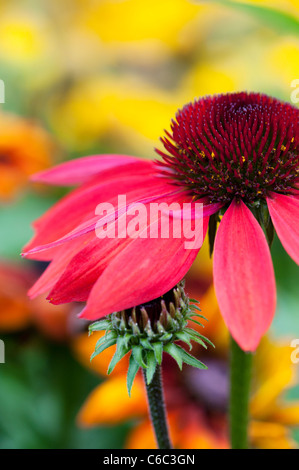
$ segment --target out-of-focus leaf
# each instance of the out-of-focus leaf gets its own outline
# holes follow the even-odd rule
[[[218,0],[206,2],[206,1],[199,0],[194,3],[214,3],[230,7],[253,16],[262,23],[266,26],[276,30],[281,34],[290,34],[299,35],[299,20],[294,16],[286,12],[272,8],[254,4],[249,3],[237,2],[230,0]]]
[[[16,336],[1,336],[5,343],[6,360],[5,364],[0,364],[1,385],[0,390],[0,448],[27,449],[46,449],[99,448],[110,449],[122,447],[129,425],[113,427],[100,426],[94,429],[81,429],[76,424],[76,416],[90,391],[99,384],[100,379],[81,366],[71,355],[66,345],[59,345],[50,343],[41,338],[33,332],[28,331]]]
[[[10,203],[0,205],[0,257],[19,259],[22,248],[29,240],[33,236],[33,231],[31,225],[33,221],[44,213],[55,202],[55,198],[46,198],[40,197],[36,194],[30,194],[25,197]]]

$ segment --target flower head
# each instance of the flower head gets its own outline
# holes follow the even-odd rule
[[[298,110],[290,105],[261,94],[244,92],[204,98],[187,105],[177,113],[176,118],[171,127],[172,133],[161,139],[168,154],[157,151],[164,159],[164,167],[172,169],[174,179],[181,185],[189,189],[197,197],[208,197],[210,202],[230,203],[236,197],[249,204],[262,200],[274,191],[284,194],[292,193],[299,181],[299,133]]]
[[[113,312],[127,309],[159,297],[181,281],[193,263],[209,226],[209,237],[214,245],[213,271],[216,293],[222,315],[233,337],[245,351],[254,351],[271,323],[276,308],[276,293],[274,272],[267,237],[270,242],[274,227],[286,251],[299,265],[299,204],[298,167],[299,111],[290,105],[260,94],[237,93],[202,99],[186,106],[172,123],[172,132],[163,141],[168,153],[160,152],[165,160],[159,164],[129,156],[113,155],[92,156],[65,163],[35,176],[35,180],[55,184],[80,186],[51,209],[35,223],[36,234],[25,250],[25,256],[41,260],[50,260],[51,264],[30,291],[32,297],[50,290],[48,298],[54,304],[76,301],[88,301],[81,317],[95,320]],[[148,209],[152,202],[183,205],[197,200],[203,204],[202,230],[195,233],[196,249],[185,246],[186,237],[170,232],[168,237],[151,237],[152,220],[143,218],[144,228],[140,236],[109,237],[103,240],[96,237],[95,229],[99,220],[95,210],[99,203],[108,202],[114,206],[119,194],[126,195],[127,205],[99,219],[102,225],[118,220],[127,227],[131,221],[125,219],[126,210],[141,203]],[[191,211],[191,219],[196,220],[196,213]],[[155,223],[163,219],[160,212]]]

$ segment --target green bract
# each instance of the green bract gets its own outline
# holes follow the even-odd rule
[[[207,348],[206,342],[215,347],[208,339],[195,330],[188,327],[188,322],[191,321],[203,327],[201,323],[193,318],[206,319],[199,313],[198,301],[188,298],[184,291],[184,283],[181,282],[166,294],[157,299],[134,308],[111,314],[104,319],[91,324],[89,328],[90,334],[95,331],[106,331],[105,335],[98,341],[91,359],[112,345],[116,344],[117,348],[108,368],[108,375],[112,372],[116,364],[127,354],[131,352],[127,377],[128,392],[130,396],[133,381],[140,367],[145,369],[147,384],[151,383],[157,365],[161,365],[164,352],[170,354],[176,361],[181,370],[183,363],[202,369],[207,369],[205,365],[182,348],[177,342],[186,343],[191,351],[192,347],[191,340],[196,342]]]

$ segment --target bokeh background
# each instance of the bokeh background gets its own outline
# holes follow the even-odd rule
[[[89,364],[89,357],[96,338],[87,338],[86,323],[77,319],[78,305],[53,307],[42,298],[29,302],[25,293],[45,266],[20,259],[21,248],[32,235],[31,223],[64,194],[64,190],[30,184],[27,177],[34,172],[65,160],[95,153],[120,153],[156,158],[154,149],[178,108],[197,97],[210,94],[244,90],[261,91],[290,102],[292,80],[299,79],[299,0],[205,1],[161,0],[0,0],[0,77],[5,87],[5,100],[0,109],[0,337],[5,343],[6,363],[0,365],[0,448],[90,448],[153,447],[154,443],[146,412],[146,404],[141,379],[137,379],[131,401],[126,396],[125,377],[126,361],[107,379],[105,372],[111,352]],[[278,289],[278,305],[276,317],[268,337],[264,339],[255,358],[255,370],[251,408],[253,419],[250,430],[252,445],[258,447],[296,447],[299,442],[299,364],[292,363],[290,342],[299,336],[299,309],[298,268],[286,254],[276,238],[272,249]],[[179,447],[227,447],[227,332],[220,318],[212,286],[211,262],[205,245],[188,277],[187,290],[200,300],[204,314],[209,320],[205,333],[217,344],[216,352],[198,353],[210,367],[208,372],[195,373],[186,368],[181,375],[169,358],[165,368],[166,393],[174,442]]]

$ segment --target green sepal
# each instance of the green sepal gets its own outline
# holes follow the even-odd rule
[[[193,349],[192,348],[192,346],[189,335],[183,331],[180,331],[176,333],[175,338],[185,343],[189,346],[189,350]]]
[[[182,348],[181,347],[176,345],[177,348],[180,349],[180,354],[183,362],[191,366],[201,369],[207,369],[208,367],[200,361],[187,352]]]
[[[197,299],[189,298],[189,302],[193,304],[195,303],[196,304],[200,304],[200,303]]]
[[[215,345],[206,337],[197,332],[197,331],[190,328],[186,328],[185,330],[189,335],[200,339],[204,342],[207,343],[214,348],[215,348]]]
[[[182,369],[183,360],[181,354],[180,349],[182,350],[183,349],[173,343],[169,343],[164,346],[164,351],[171,355],[174,358],[178,365],[180,369],[181,371]]]
[[[140,341],[140,343],[145,349],[150,350],[154,350],[153,346],[147,338],[141,338]]]
[[[113,332],[109,331],[111,332],[106,331],[105,335],[100,338],[97,342],[95,346],[95,350],[96,352],[98,348],[102,346],[106,341],[110,341],[112,339],[117,339],[117,333],[112,331]]]
[[[145,362],[143,358],[143,353],[144,349],[139,345],[134,345],[132,348],[132,352],[135,360],[138,364],[139,366],[143,368],[147,368],[147,364]]]
[[[160,342],[153,342],[152,345],[154,349],[154,353],[157,361],[160,366],[162,362],[163,352],[163,344]]]
[[[169,341],[172,337],[173,336],[172,333],[166,333],[160,337],[160,341],[166,342]]]
[[[113,356],[108,368],[107,374],[110,375],[113,370],[118,362],[129,352],[129,348],[126,346],[124,337],[118,337],[117,340],[117,348],[115,353]]]
[[[150,384],[153,378],[157,366],[157,362],[154,351],[152,351],[148,350],[146,355],[148,368],[146,370],[146,376],[147,384]]]
[[[89,325],[89,330],[90,334],[95,331],[111,330],[111,321],[109,320],[101,320]]]
[[[190,321],[198,325],[203,328],[204,328],[204,325],[198,321],[193,319],[194,318],[190,318]]]
[[[132,335],[130,333],[126,333],[124,336],[125,346],[128,348],[129,347],[129,343],[132,337]]]
[[[90,360],[91,360],[106,349],[115,344],[117,340],[115,339],[117,338],[113,338],[111,339],[106,341],[101,344],[92,354],[90,358]]]
[[[128,372],[127,373],[127,386],[129,397],[131,397],[131,391],[133,383],[140,366],[139,365],[135,360],[133,354],[130,355],[130,356]]]
[[[195,304],[191,304],[190,307],[192,310],[197,310],[195,311],[201,312],[202,310]],[[202,314],[197,314],[200,315]]]
[[[198,306],[191,305],[190,308],[192,310],[192,314],[190,315],[186,315],[189,317],[187,318],[194,317],[198,317],[203,319],[208,322],[208,320],[204,315],[197,313],[196,312],[201,311],[202,310],[197,307]],[[194,310],[197,311],[195,312],[194,313]]]

